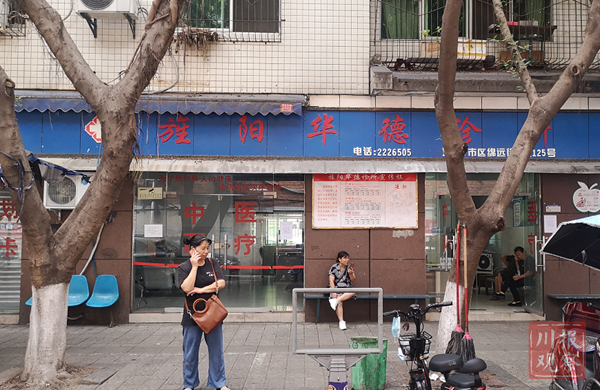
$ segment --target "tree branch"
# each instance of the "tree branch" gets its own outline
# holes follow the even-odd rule
[[[56,253],[63,253],[67,251],[84,250],[91,240],[95,236],[117,200],[123,183],[128,173],[130,163],[133,157],[133,146],[136,141],[135,104],[155,73],[171,42],[180,12],[176,12],[175,17],[171,12],[175,4],[181,11],[185,0],[155,0],[153,7],[156,11],[154,21],[142,37],[130,68],[126,71],[125,76],[115,85],[108,88],[101,101],[103,106],[96,108],[102,126],[103,154],[92,184],[73,213],[55,234],[57,243]],[[75,243],[70,238],[83,231],[82,239]],[[162,15],[170,15],[170,18],[161,18]]]
[[[464,167],[464,157],[468,148],[463,141],[457,125],[453,103],[457,61],[458,23],[462,4],[462,0],[448,0],[444,10],[443,17],[438,74],[438,84],[435,94],[435,102],[436,114],[444,147],[444,151],[448,173],[447,181],[459,219],[466,222],[466,218],[474,213],[476,209],[470,194],[467,184],[466,173]]]
[[[538,98],[538,94],[527,67],[522,57],[517,44],[514,40],[509,28],[506,17],[502,8],[502,0],[493,0],[494,10],[496,14],[503,38],[511,52],[512,57],[514,58],[513,63],[514,63],[519,76],[524,85],[527,96],[531,105],[533,101]]]
[[[14,106],[14,94],[15,84],[8,76],[0,66],[0,119],[0,150],[16,159],[21,161],[25,169],[25,175],[21,179],[14,160],[0,153],[0,165],[9,184],[14,188],[18,188],[20,179],[26,185],[32,182],[33,177],[19,131]],[[49,259],[47,244],[52,236],[49,216],[43,204],[35,183],[30,189],[24,192],[23,212],[21,218],[24,237],[35,237],[36,239],[27,243],[31,264],[43,266],[42,262]],[[15,210],[21,210],[21,202],[16,191],[10,190],[10,194]],[[39,288],[41,281],[32,276],[32,283]],[[51,279],[51,275],[46,275]]]
[[[549,124],[575,90],[578,84],[582,79],[600,49],[600,1],[592,2],[582,46],[569,65],[563,72],[557,82],[546,96],[535,98],[531,104],[528,116],[516,139],[510,154],[488,199],[482,207],[487,208],[506,209],[512,200],[513,195],[518,187],[532,151]]]
[[[104,91],[109,87],[99,79],[83,57],[65,27],[61,17],[45,0],[18,0],[18,4],[29,16],[48,45],[50,49],[60,64],[66,75],[70,79],[74,86],[94,109],[97,113],[100,104],[101,91]]]
[[[155,15],[152,19],[149,17],[145,28],[145,32],[123,79],[115,86],[118,91],[127,91],[126,94],[131,94],[137,100],[155,73],[166,52],[172,41],[179,17],[183,11],[184,4],[186,0],[155,0],[149,14]]]

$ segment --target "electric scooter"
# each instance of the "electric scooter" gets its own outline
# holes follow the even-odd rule
[[[554,376],[550,385],[550,390],[600,390],[600,306],[589,303],[585,306],[581,303],[567,303],[563,308],[563,316],[564,322],[586,322],[586,341],[584,346],[582,342],[576,342],[568,331],[555,339],[553,349],[551,354],[552,358],[549,363]],[[585,378],[578,377],[577,364],[569,357],[578,354],[584,354],[585,364]]]
[[[432,336],[423,329],[423,318],[430,309],[453,305],[451,301],[429,304],[422,310],[418,304],[411,304],[407,313],[397,310],[383,313],[383,317],[390,316],[403,317],[408,321],[413,321],[415,326],[415,333],[401,334],[398,337],[399,346],[398,353],[399,358],[411,364],[409,371],[410,377],[409,390],[431,390],[430,371],[436,371],[443,374],[445,381],[442,385],[441,390],[485,390],[486,387],[478,374],[488,367],[482,359],[474,358],[463,364],[461,356],[450,354],[442,354],[432,357],[428,364],[429,350]],[[450,375],[452,371],[459,371],[461,372]]]

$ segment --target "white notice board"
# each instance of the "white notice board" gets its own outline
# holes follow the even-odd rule
[[[417,180],[416,173],[388,174],[322,174],[313,176],[313,228],[317,229],[352,228],[418,228],[418,215]]]

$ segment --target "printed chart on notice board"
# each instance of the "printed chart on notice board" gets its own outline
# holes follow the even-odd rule
[[[348,228],[418,228],[417,200],[417,178],[415,173],[395,174],[325,174],[313,176],[313,228],[317,229]]]

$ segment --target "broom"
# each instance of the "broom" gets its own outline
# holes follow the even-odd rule
[[[460,325],[460,316],[459,293],[459,285],[460,275],[459,271],[460,257],[460,225],[457,225],[456,260],[456,297],[457,319],[457,325],[451,334],[451,337],[447,346],[445,353],[450,354],[460,355],[460,349],[463,337],[465,333],[464,332]]]
[[[467,246],[466,244],[467,230],[466,226],[463,226],[464,236],[464,241],[463,245],[464,249],[464,274],[465,286],[464,290],[465,294],[464,301],[465,299],[465,334],[461,342],[460,355],[464,363],[476,357],[475,351],[474,344],[473,340],[468,331],[468,295],[469,287],[468,289],[467,266]]]

